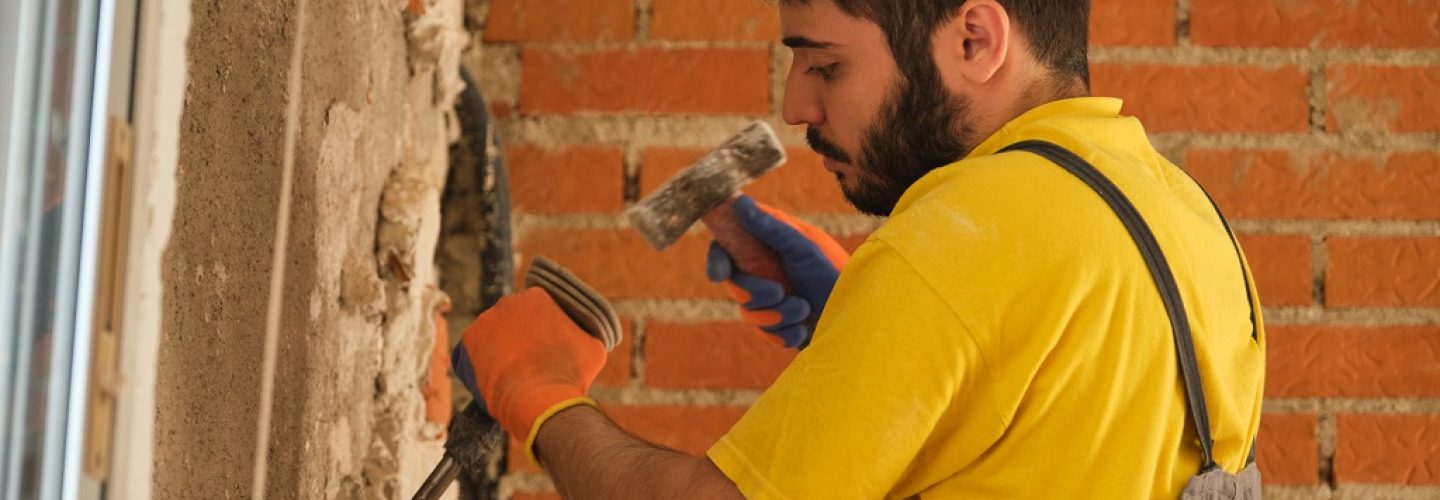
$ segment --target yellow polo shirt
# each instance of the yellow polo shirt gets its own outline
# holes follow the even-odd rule
[[[1215,438],[1217,462],[1233,473],[1242,468],[1259,424],[1263,384],[1264,332],[1254,341],[1241,262],[1213,209],[1195,182],[1155,151],[1137,119],[1120,116],[1120,100],[1082,97],[1045,104],[1011,121],[963,160],[931,172],[906,191],[889,220],[857,250],[836,285],[813,340],[737,424],[708,451],[709,458],[751,498],[1175,498],[1199,465],[1198,447],[1188,418],[1171,330],[1160,296],[1136,247],[1117,216],[1091,188],[1059,166],[1028,152],[995,153],[1005,146],[1030,138],[1054,142],[1091,162],[1125,193],[1150,225],[1175,274],[1191,323]]]

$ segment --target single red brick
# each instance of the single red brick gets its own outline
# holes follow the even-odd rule
[[[1191,38],[1196,44],[1216,46],[1350,48],[1440,48],[1440,4],[1407,0],[1305,0],[1208,0],[1193,3],[1191,9]]]
[[[1239,242],[1244,252],[1260,296],[1261,303],[1268,306],[1287,305],[1308,305],[1311,301],[1311,249],[1309,236],[1300,235],[1238,235]]]
[[[530,145],[506,147],[506,158],[509,165],[511,201],[515,208],[532,213],[616,213],[622,208],[624,176],[623,151],[616,147],[596,146],[578,146],[553,151]]]
[[[604,411],[620,427],[649,442],[695,456],[700,456],[733,426],[745,412],[744,408],[726,407],[643,406],[604,405]]]
[[[1327,267],[1325,293],[1326,306],[1334,307],[1378,306],[1385,307],[1440,307],[1440,237],[1354,237],[1332,236],[1327,239],[1329,261]]]
[[[1336,416],[1336,444],[1334,463],[1334,472],[1337,483],[1344,484],[1354,483],[1420,485],[1440,485],[1440,415],[1376,415],[1342,414]]]
[[[657,39],[680,40],[742,40],[761,41],[776,40],[780,37],[777,10],[765,2],[753,0],[654,0],[651,21],[651,37]]]
[[[1177,31],[1176,0],[1096,0],[1092,3],[1089,23],[1090,29],[1090,44],[1097,46],[1171,46],[1175,44]]]
[[[1313,485],[1319,482],[1318,463],[1318,446],[1316,437],[1317,417],[1312,414],[1263,414],[1257,441],[1257,463],[1266,484],[1275,485]]]
[[[807,148],[787,148],[787,163],[765,174],[742,190],[757,200],[786,212],[797,214],[852,214],[859,213],[846,201],[834,175],[824,170],[820,156]],[[672,176],[706,153],[705,149],[683,148],[648,148],[641,155],[641,195],[648,194]]]
[[[722,323],[679,324],[675,323],[651,323],[647,328],[645,347],[645,382],[648,386],[668,388],[701,388],[720,389],[731,388],[762,389],[768,387],[794,358],[794,351],[773,344],[761,337],[762,333],[745,323],[728,322]]]
[[[634,9],[632,0],[615,0],[578,2],[565,0],[491,0],[490,4],[489,19],[483,33],[485,42],[548,41],[622,41],[632,39],[634,30]]]
[[[1356,327],[1268,327],[1266,397],[1342,397],[1369,398],[1440,397],[1440,327]]]
[[[1327,69],[1327,125],[1330,130],[1366,130],[1403,133],[1426,132],[1440,132],[1440,104],[1440,66],[1384,66],[1352,64],[1333,66]]]
[[[521,256],[545,255],[557,261],[609,299],[648,298],[726,298],[723,287],[709,282],[704,275],[705,256],[710,237],[693,233],[684,235],[673,245],[662,252],[655,251],[634,230],[540,230],[527,233],[518,246]]]
[[[1261,133],[1304,132],[1309,128],[1308,76],[1296,66],[1285,66],[1276,68],[1231,65],[1189,66],[1146,64],[1124,65],[1098,64],[1093,66],[1092,80],[1095,94],[1118,97],[1126,100],[1125,113],[1139,117],[1149,132],[1257,132]]]
[[[516,492],[511,498],[511,500],[561,500],[562,498],[558,493],[551,491],[547,492]]]
[[[1329,151],[1306,154],[1274,150],[1189,150],[1185,158],[1186,169],[1208,190],[1229,217],[1267,219],[1315,219],[1428,220],[1440,219],[1440,203],[1435,202],[1435,186],[1440,186],[1440,154],[1433,152],[1413,152],[1376,156],[1349,156]]]
[[[764,49],[652,49],[581,51],[541,49],[527,49],[521,52],[522,85],[518,107],[523,114],[584,112],[725,113],[763,115],[769,111],[769,52]]]

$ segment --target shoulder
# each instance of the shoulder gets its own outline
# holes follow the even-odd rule
[[[1097,225],[1107,226],[1114,222],[1109,210],[1098,196],[1074,176],[1042,157],[1024,152],[1008,152],[968,159],[938,169],[916,183],[904,204],[870,239],[885,243],[917,267],[928,269],[946,266],[952,259],[983,259],[993,265],[1000,264],[991,259],[1001,254],[1037,252],[1037,256],[1056,256],[1081,249],[1075,247],[1091,242]]]

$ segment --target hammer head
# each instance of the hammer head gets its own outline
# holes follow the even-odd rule
[[[764,122],[756,121],[665,182],[652,193],[630,208],[626,215],[632,224],[655,249],[662,250],[674,242],[705,213],[728,199],[741,187],[760,175],[782,164],[787,158],[772,128]]]

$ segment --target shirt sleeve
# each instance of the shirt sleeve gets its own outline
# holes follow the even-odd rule
[[[909,496],[959,470],[1004,431],[986,382],[983,355],[958,317],[929,283],[894,249],[882,241],[872,240],[855,253],[827,304],[814,339],[728,433],[709,450],[708,457],[750,498],[877,498]],[[949,438],[963,434],[970,446]],[[936,463],[954,470],[938,471]]]

